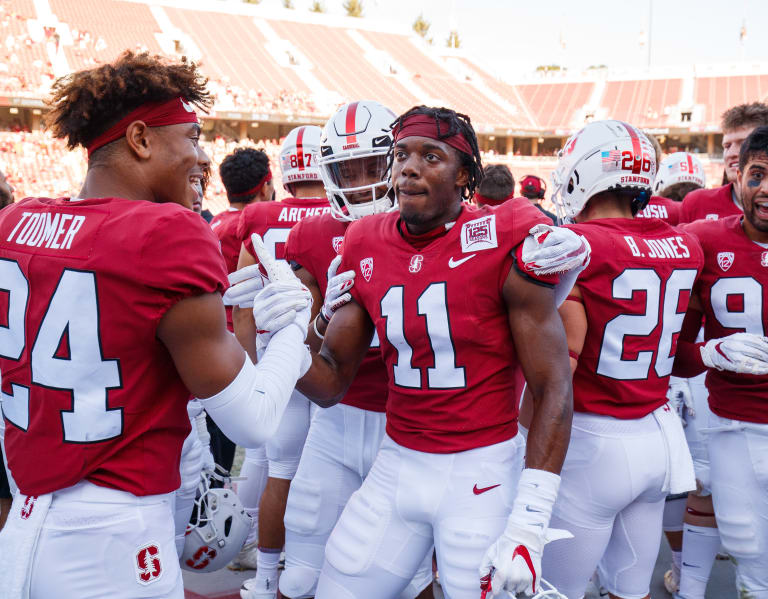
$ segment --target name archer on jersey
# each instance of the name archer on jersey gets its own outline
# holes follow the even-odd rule
[[[637,241],[632,235],[625,235],[624,238],[633,256],[638,257],[644,257],[662,259],[678,259],[689,258],[691,254],[684,242],[684,238],[680,236],[652,239],[641,238]]]
[[[325,213],[330,212],[330,206],[324,206],[320,207],[300,207],[282,208],[278,217],[278,221],[292,222],[296,222],[310,216],[320,215]]]
[[[23,212],[20,218],[5,241],[25,246],[67,250],[71,248],[75,237],[85,222],[87,216],[56,212]]]

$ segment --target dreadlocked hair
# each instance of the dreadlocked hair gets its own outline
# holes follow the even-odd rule
[[[468,170],[468,183],[462,190],[462,198],[467,199],[472,197],[483,178],[484,172],[476,135],[469,116],[444,107],[431,107],[420,105],[412,108],[398,117],[391,125],[392,129],[402,127],[406,120],[413,115],[426,115],[435,118],[439,140],[458,134],[462,135],[468,142],[472,151],[472,155],[457,150],[461,160],[461,165]],[[387,155],[387,175],[391,174],[394,158],[394,142]]]
[[[66,139],[68,148],[72,149],[79,145],[85,146],[135,109],[148,102],[164,102],[178,96],[206,112],[214,100],[206,88],[207,79],[198,72],[196,64],[184,58],[179,62],[171,62],[159,56],[125,51],[114,63],[76,72],[60,78],[52,86],[52,96],[45,102],[51,109],[46,116],[45,123],[56,138]]]

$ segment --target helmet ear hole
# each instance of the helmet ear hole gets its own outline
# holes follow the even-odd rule
[[[568,185],[567,190],[568,193],[572,193],[574,189],[574,185],[572,177],[569,181]]]
[[[230,516],[225,520],[224,525],[224,536],[228,537],[232,526],[233,518]]]

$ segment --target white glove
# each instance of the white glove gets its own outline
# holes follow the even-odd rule
[[[203,470],[215,471],[215,461],[210,448],[210,433],[208,432],[207,425],[206,413],[202,411],[194,417],[194,423],[202,448],[202,454]],[[199,400],[193,400],[198,403],[199,403]]]
[[[192,427],[190,432],[184,441],[182,449],[179,468],[180,472],[181,484],[178,490],[183,494],[191,494],[193,495],[199,481],[201,472],[204,467],[204,451],[197,432],[194,418],[190,419]]]
[[[505,591],[513,594],[524,593],[531,595],[536,594],[540,578],[542,553],[545,545],[551,541],[573,537],[569,531],[548,528],[551,512],[559,490],[560,477],[549,472],[527,468],[522,472],[518,486],[518,492],[505,531],[487,551],[480,565],[481,588],[487,592],[491,592],[493,597],[503,596]]]
[[[287,264],[283,261],[276,260],[266,248],[261,237],[257,234],[252,234],[251,238],[258,263],[244,267],[228,275],[230,286],[223,295],[224,304],[232,306],[236,305],[242,308],[252,308],[254,296],[263,289],[270,282],[298,281],[298,279]],[[261,272],[262,268],[266,272],[266,276]]]
[[[276,260],[264,245],[260,236],[253,233],[251,237],[256,256],[267,275],[269,283],[253,297],[253,315],[257,329],[273,333],[290,324],[295,323],[302,331],[305,338],[306,336],[312,301],[311,293],[299,280],[285,262]]]
[[[223,296],[223,304],[230,306],[238,306],[241,308],[252,308],[255,295],[259,292],[267,285],[269,281],[261,272],[258,264],[254,264],[242,268],[228,275],[230,286],[225,292]]]
[[[684,426],[686,426],[688,417],[695,418],[695,412],[693,398],[688,379],[671,376],[669,380],[669,387],[666,396],[669,402],[676,411]]]
[[[530,229],[528,238],[524,239],[521,256],[526,268],[531,270],[538,275],[547,275],[567,272],[579,267],[586,267],[589,263],[591,248],[586,238],[566,228],[539,224]]]
[[[726,337],[710,340],[704,345],[700,347],[701,356],[704,363],[707,367],[744,374],[763,375],[768,374],[768,338],[748,333],[735,333]]]
[[[269,283],[253,300],[253,315],[257,329],[261,331],[268,331],[273,334],[284,327],[292,323],[296,323],[306,336],[312,303],[311,293],[303,285],[292,282]]]
[[[321,311],[322,316],[328,323],[334,312],[342,306],[351,301],[351,295],[348,291],[354,284],[355,272],[351,270],[337,274],[337,270],[342,258],[342,255],[337,255],[330,264],[327,273],[327,285],[324,302]]]

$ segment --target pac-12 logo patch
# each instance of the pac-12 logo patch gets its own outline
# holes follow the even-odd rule
[[[462,253],[468,253],[488,249],[492,249],[498,247],[496,232],[495,215],[490,215],[464,223],[462,226],[461,236]]]
[[[140,548],[136,554],[136,572],[138,582],[143,585],[148,585],[158,580],[162,576],[163,568],[162,570],[160,551],[158,544],[152,543]]]
[[[409,265],[409,273],[418,273],[421,269],[423,261],[423,255],[417,254],[412,256]]]
[[[366,281],[369,282],[372,276],[373,268],[373,258],[369,257],[360,261],[360,265],[361,273]]]
[[[332,238],[332,245],[333,249],[336,254],[340,254],[342,250],[344,237],[342,236],[336,236]]]
[[[729,270],[733,263],[734,259],[734,252],[719,252],[717,255],[717,261],[719,266],[724,272]]]
[[[768,251],[766,251],[761,254],[761,266],[766,267],[768,267]]]

